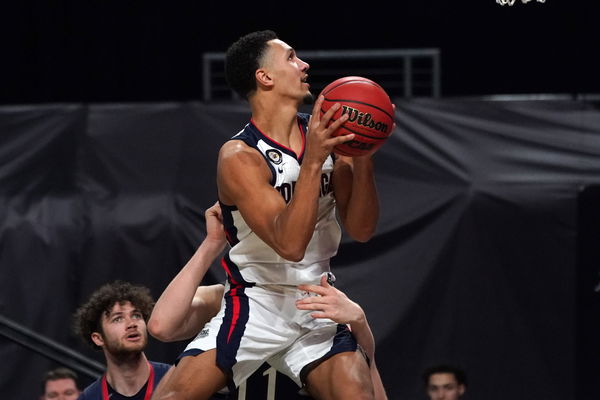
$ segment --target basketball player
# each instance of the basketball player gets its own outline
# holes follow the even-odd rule
[[[79,399],[107,400],[132,399],[149,399],[155,387],[169,369],[170,365],[148,361],[144,353],[147,342],[146,320],[149,316],[154,302],[147,288],[117,281],[101,287],[93,293],[87,302],[79,307],[75,315],[75,329],[82,340],[95,348],[103,351],[107,365],[106,373],[84,390]]]
[[[148,325],[149,333],[158,339],[167,342],[189,339],[198,333],[211,318],[219,311],[224,288],[222,284],[200,286],[203,278],[213,261],[223,251],[226,242],[222,224],[221,210],[218,203],[206,210],[205,215],[207,233],[206,237],[191,258],[165,289],[154,306]],[[318,294],[298,301],[296,305],[299,309],[316,311],[310,315],[314,318],[329,318],[338,323],[349,324],[356,339],[371,361],[370,368],[376,400],[388,400],[375,361],[375,345],[373,336],[362,307],[352,301],[342,292],[329,285],[327,277],[323,275],[320,285],[303,285],[298,289]]]
[[[336,217],[336,209],[349,236],[360,241],[367,241],[375,231],[379,211],[371,158],[332,158],[333,146],[355,138],[353,134],[339,137],[331,137],[348,116],[332,121],[332,116],[341,105],[336,104],[321,117],[319,111],[323,98],[316,101],[311,118],[298,112],[299,107],[312,97],[307,79],[309,65],[298,58],[294,50],[270,31],[260,31],[242,37],[227,50],[226,75],[230,86],[249,101],[252,113],[251,121],[220,149],[217,173],[218,190],[227,237],[231,247],[223,262],[228,278],[222,309],[187,347],[173,373],[157,393],[157,399],[205,399],[227,384],[239,385],[266,361],[279,371],[287,375],[316,399],[373,399],[373,388],[366,359],[347,327],[326,319],[313,319],[308,311],[296,309],[296,301],[311,294],[297,289],[300,284],[319,284],[321,277],[329,275],[329,259],[337,253],[341,232]]]

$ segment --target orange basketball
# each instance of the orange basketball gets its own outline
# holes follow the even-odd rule
[[[341,108],[332,116],[332,121],[336,120],[344,114],[348,114],[348,120],[335,132],[334,136],[351,133],[355,133],[355,139],[334,147],[334,152],[347,156],[362,156],[372,154],[385,142],[392,132],[394,121],[394,110],[391,100],[383,88],[373,81],[363,77],[353,76],[347,76],[336,80],[325,87],[321,93],[324,97],[321,109],[321,116],[332,106],[336,103],[341,103]]]

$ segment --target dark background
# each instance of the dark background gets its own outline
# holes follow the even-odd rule
[[[276,30],[283,39],[299,50],[432,47],[442,49],[442,93],[447,96],[463,96],[505,93],[581,93],[600,92],[599,63],[594,55],[599,30],[596,18],[600,9],[596,2],[586,1],[548,0],[544,3],[533,1],[523,5],[519,0],[511,7],[498,5],[494,0],[411,0],[399,2],[365,1],[254,2],[54,1],[25,1],[4,3],[0,15],[2,62],[0,68],[0,101],[4,104],[65,101],[146,101],[199,99],[201,91],[201,54],[207,51],[223,52],[232,41],[248,31],[268,28]]]
[[[27,327],[98,360],[103,359],[79,343],[69,330],[71,312],[100,284],[118,278],[147,284],[157,296],[203,238],[202,211],[214,201],[214,169],[217,148],[249,118],[245,104],[205,104],[196,101],[201,97],[201,54],[206,51],[224,51],[229,43],[250,30],[272,28],[298,50],[437,47],[442,53],[442,101],[396,99],[398,130],[377,155],[376,166],[383,213],[376,238],[366,246],[344,242],[334,264],[342,289],[365,307],[376,336],[381,373],[391,398],[423,399],[418,373],[428,364],[445,361],[463,365],[470,375],[469,399],[596,399],[593,381],[599,373],[597,365],[597,262],[597,212],[600,157],[599,116],[594,104],[582,102],[488,102],[463,99],[480,95],[557,93],[571,95],[600,92],[599,63],[594,54],[599,34],[596,3],[550,0],[502,7],[493,1],[412,1],[398,2],[270,2],[230,4],[86,1],[4,3],[0,16],[0,312]],[[26,399],[37,397],[40,374],[56,364],[0,337],[0,392],[7,398]],[[184,344],[165,345],[152,341],[148,351],[151,358],[169,363]],[[222,278],[217,266],[208,281]]]
[[[598,213],[600,178],[600,111],[583,101],[495,101],[463,99],[395,99],[397,129],[374,157],[381,212],[376,234],[368,243],[360,244],[345,238],[331,264],[341,290],[364,307],[377,342],[377,362],[390,399],[424,400],[420,374],[430,364],[446,362],[465,367],[469,378],[468,399],[503,400],[597,400],[595,379],[600,373],[597,348],[598,282]],[[156,298],[193,253],[204,235],[203,211],[215,202],[215,173],[217,149],[248,120],[249,111],[246,104],[206,104],[199,102],[130,104],[61,104],[0,107],[0,313],[30,330],[102,362],[102,355],[82,344],[70,329],[71,317],[78,305],[102,284],[119,278],[148,286]],[[57,364],[0,336],[0,393],[11,400],[36,398],[41,373]],[[152,340],[146,352],[151,360],[171,363],[188,341],[166,344]],[[264,400],[266,378],[259,374],[249,385],[247,400]],[[296,399],[294,386],[286,389],[281,374],[277,382],[277,399]],[[223,280],[223,270],[215,264],[205,283]]]

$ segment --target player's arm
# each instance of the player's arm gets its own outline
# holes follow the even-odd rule
[[[215,204],[205,212],[207,231],[207,236],[190,259],[165,289],[156,303],[148,323],[148,329],[151,335],[162,341],[173,341],[187,339],[194,336],[219,310],[222,295],[224,290],[223,285],[199,286],[205,274],[214,260],[222,251],[225,245],[225,237],[222,226],[219,204]]]
[[[334,146],[345,141],[352,139],[353,135],[332,138],[332,133],[347,119],[347,115],[327,126],[334,112],[340,107],[338,103],[320,118],[319,111],[323,99],[319,98],[315,105],[315,113],[310,121],[304,157],[291,201],[286,204],[280,193],[270,185],[271,173],[262,156],[255,150],[240,141],[229,141],[220,150],[217,171],[217,180],[219,191],[219,198],[226,204],[235,205],[253,231],[282,257],[291,261],[300,261],[303,257],[314,230],[317,218],[318,202],[322,165]]]
[[[334,191],[341,221],[347,233],[355,240],[362,242],[368,241],[374,235],[379,215],[379,202],[375,183],[373,162],[370,156],[358,157],[352,157],[336,156],[333,178]]]
[[[344,293],[332,286],[327,281],[327,276],[322,276],[320,285],[299,285],[299,290],[307,291],[319,295],[306,297],[296,302],[297,308],[303,310],[314,310],[310,315],[314,318],[327,318],[341,324],[349,324],[353,334],[357,342],[363,349],[369,358],[370,362],[370,373],[374,388],[376,400],[387,400],[387,396],[379,373],[375,361],[375,343],[373,335],[365,314],[363,310],[359,305],[348,298]]]

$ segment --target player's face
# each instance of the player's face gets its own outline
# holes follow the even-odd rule
[[[308,99],[312,99],[312,95],[310,92],[310,86],[307,81],[308,75],[309,64],[301,60],[297,55],[294,49],[279,39],[275,39],[268,42],[269,48],[265,57],[265,63],[269,71],[270,76],[273,80],[274,84],[274,89],[286,97],[291,97],[301,102],[307,102]]]
[[[427,392],[431,400],[459,400],[463,394],[465,389],[464,385],[458,383],[453,373],[437,373],[430,376],[427,388]]]
[[[69,378],[62,379],[50,380],[46,382],[46,386],[45,391],[43,398],[45,400],[76,400],[79,395],[79,391],[74,380]]]
[[[103,315],[102,320],[103,336],[102,334],[103,346],[106,351],[114,355],[126,355],[143,351],[147,343],[147,330],[145,321],[141,312],[128,301],[121,304],[115,304],[108,315]]]

